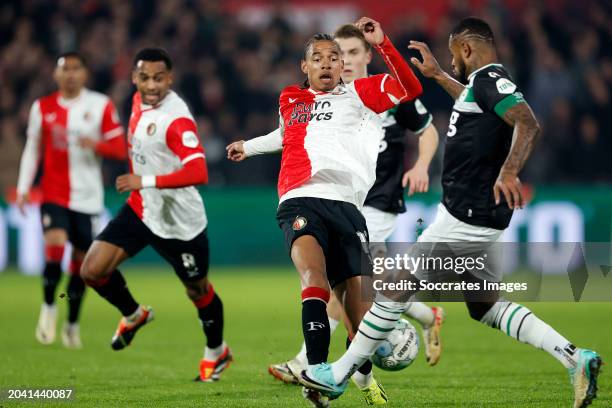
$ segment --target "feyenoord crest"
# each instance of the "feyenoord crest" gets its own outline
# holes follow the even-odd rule
[[[89,121],[91,120],[91,116],[90,112],[85,112],[83,118],[85,121]]]
[[[147,126],[147,134],[150,136],[154,134],[156,130],[156,125],[153,123],[152,123]]]
[[[292,229],[295,231],[301,230],[302,229],[306,226],[307,222],[306,218],[302,216],[297,216],[294,221],[292,225]]]

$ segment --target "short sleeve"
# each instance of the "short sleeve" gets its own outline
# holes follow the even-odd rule
[[[124,133],[120,123],[119,117],[116,109],[113,103],[109,100],[105,106],[102,118],[101,127],[102,138],[105,140],[108,140],[116,137],[123,136]]]
[[[506,111],[517,104],[521,103],[525,101],[523,95],[512,80],[507,74],[494,71],[490,71],[479,74],[474,80],[473,87],[474,97],[479,106],[486,111],[494,111],[498,116],[503,117]]]
[[[396,121],[402,128],[407,129],[417,134],[421,133],[432,121],[432,116],[427,109],[419,99],[415,99],[415,100],[398,105],[397,110],[395,113],[395,117]]]
[[[195,122],[189,118],[183,117],[174,120],[168,127],[166,135],[166,143],[169,149],[177,155],[181,159],[181,163],[184,164],[192,160],[200,158],[205,158],[204,150],[197,135],[197,128]]]

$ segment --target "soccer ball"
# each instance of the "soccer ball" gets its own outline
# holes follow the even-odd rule
[[[415,359],[419,350],[419,339],[417,331],[411,323],[404,319],[400,319],[391,333],[388,338],[384,341],[371,358],[372,363],[383,370],[390,371],[399,371],[409,366]]]

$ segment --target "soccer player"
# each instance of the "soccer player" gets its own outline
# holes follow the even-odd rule
[[[443,196],[435,221],[420,235],[419,242],[497,242],[510,221],[514,209],[522,208],[524,204],[518,175],[533,148],[540,131],[538,123],[520,91],[504,67],[498,63],[493,33],[486,21],[475,18],[467,18],[460,21],[450,34],[449,43],[453,69],[460,83],[442,70],[426,44],[412,40],[410,47],[421,52],[423,62],[413,57],[412,62],[424,75],[437,81],[455,100],[447,134],[443,175]],[[578,348],[522,305],[503,300],[497,293],[492,301],[466,301],[471,317],[516,339],[546,351],[568,369],[574,388],[574,408],[588,406],[596,396],[597,379],[602,362],[601,356],[592,351]],[[304,383],[333,397],[341,395],[345,388],[347,376],[369,358],[395,325],[405,306],[399,302],[374,303],[359,327],[358,332],[346,353],[334,364],[313,366],[303,372],[301,378]],[[483,278],[472,270],[469,278],[477,281]]]
[[[405,212],[404,189],[409,184],[408,194],[427,191],[429,186],[428,169],[438,145],[438,134],[432,122],[432,116],[417,98],[398,105],[390,110],[380,114],[384,133],[380,143],[376,169],[376,181],[368,193],[362,211],[367,224],[370,244],[370,251],[373,257],[385,256],[386,250],[385,242],[394,231],[398,213]],[[353,23],[339,27],[333,37],[341,46],[344,69],[341,75],[342,81],[347,84],[357,79],[368,77],[367,68],[372,59],[371,44],[366,41],[361,31]],[[443,321],[443,310],[439,307],[431,308],[420,302],[411,302],[405,313],[419,322],[422,326],[427,362],[433,366],[440,360],[441,344],[439,337],[440,328]],[[305,343],[294,359],[285,362],[271,365],[268,369],[271,375],[287,383],[298,384],[298,376],[307,364]],[[419,136],[419,156],[414,167],[404,173],[405,137],[406,128]],[[276,132],[262,137],[249,140],[243,148],[247,158],[260,152],[255,148],[260,143],[265,143],[265,137],[277,141],[279,151],[281,147],[281,140]],[[327,309],[332,334],[342,317],[341,306],[332,294]],[[363,390],[370,384],[366,382],[360,383],[358,375],[353,378]]]
[[[61,264],[66,243],[70,242],[73,247],[67,291],[68,297],[68,318],[62,332],[63,345],[70,348],[82,348],[78,322],[80,309],[85,287],[79,273],[82,260],[93,239],[92,219],[103,211],[103,187],[100,158],[123,160],[128,157],[124,133],[114,106],[107,96],[85,88],[87,70],[84,59],[80,54],[72,52],[61,55],[57,60],[54,77],[59,90],[35,101],[31,107],[27,131],[27,140],[21,160],[17,189],[17,205],[24,215],[29,192],[37,172],[39,160],[42,155],[43,163],[41,182],[42,196],[41,217],[44,234],[46,264],[42,275],[44,301],[42,305],[36,330],[36,339],[43,344],[54,343],[56,332],[57,308],[55,301],[55,292],[62,275]]]
[[[330,338],[330,329],[326,309],[331,287],[342,304],[349,322],[349,331],[355,331],[363,315],[365,302],[361,299],[361,255],[369,253],[366,221],[359,210],[375,178],[376,159],[382,130],[378,113],[386,111],[402,101],[415,99],[422,91],[422,87],[410,68],[374,20],[363,18],[356,24],[360,30],[368,29],[364,37],[381,54],[395,78],[385,74],[357,79],[349,84],[342,83],[340,77],[344,68],[339,45],[329,35],[316,35],[307,43],[301,66],[308,79],[303,86],[288,86],[280,95],[280,131],[276,132],[276,140],[266,140],[257,147],[264,152],[276,151],[282,145],[281,168],[278,185],[280,200],[277,216],[280,226],[284,232],[292,260],[300,276],[302,291],[302,322],[308,364],[312,366],[327,361]],[[244,158],[244,143],[238,142],[228,146],[228,157],[237,162]],[[386,402],[384,390],[373,380],[370,386],[378,404]],[[365,376],[371,378],[371,363],[367,362],[358,369]]]
[[[119,193],[130,192],[127,202],[115,217],[95,240],[84,259],[81,274],[87,284],[121,312],[122,317],[110,345],[115,350],[121,350],[130,344],[138,330],[153,319],[153,309],[136,303],[122,274],[117,268],[126,259],[135,255],[148,245],[152,246],[172,267],[186,289],[187,295],[194,303],[207,340],[196,381],[210,382],[219,380],[221,372],[232,362],[232,353],[223,340],[223,307],[220,298],[207,278],[209,257],[206,214],[201,196],[194,186],[207,183],[208,177],[204,151],[198,138],[195,122],[186,104],[171,88],[173,81],[172,62],[166,51],[156,48],[145,48],[135,55],[132,80],[138,90],[134,96],[128,136],[131,173],[119,176],[115,182]]]

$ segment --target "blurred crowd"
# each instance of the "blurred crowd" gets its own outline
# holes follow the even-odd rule
[[[19,158],[24,141],[29,108],[35,99],[55,89],[52,77],[56,54],[77,49],[86,56],[91,73],[88,87],[109,94],[117,105],[123,122],[127,123],[133,89],[130,79],[133,56],[140,47],[155,45],[165,47],[173,58],[175,66],[175,90],[186,99],[198,123],[200,136],[207,151],[211,184],[274,184],[280,160],[274,156],[252,160],[236,165],[225,160],[225,145],[234,140],[247,139],[267,133],[278,126],[278,94],[284,86],[304,79],[298,67],[304,44],[308,37],[322,28],[316,24],[306,28],[291,24],[291,9],[279,2],[273,3],[265,20],[254,23],[238,12],[224,8],[224,2],[205,0],[109,0],[16,0],[1,3],[0,11],[0,186],[3,191],[16,183]],[[530,183],[587,183],[612,182],[612,161],[607,157],[612,151],[612,104],[612,4],[608,1],[542,1],[508,0],[471,2],[445,0],[446,12],[432,25],[425,12],[398,15],[383,26],[400,50],[405,50],[410,39],[426,40],[443,66],[449,70],[450,57],[447,47],[448,33],[458,19],[470,15],[482,16],[491,24],[496,34],[500,59],[514,76],[542,124],[543,136],[522,177]],[[452,100],[437,85],[425,80],[422,101],[434,113],[435,123],[442,137],[446,132]],[[122,163],[105,163],[105,176],[108,184],[126,168]],[[441,157],[440,151],[432,169],[434,182],[439,178]],[[372,73],[386,70],[381,61],[375,58]],[[416,152],[416,141],[408,135],[412,153]]]

